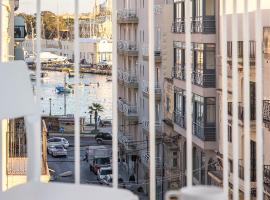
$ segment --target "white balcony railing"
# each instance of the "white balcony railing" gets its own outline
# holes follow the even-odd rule
[[[120,40],[117,42],[117,46],[118,50],[129,52],[129,51],[132,52],[137,52],[138,50],[137,46],[137,42],[133,41]]]
[[[131,22],[138,23],[138,18],[136,10],[126,9],[122,10],[120,10],[117,12],[117,16],[118,22],[122,22],[126,23]]]

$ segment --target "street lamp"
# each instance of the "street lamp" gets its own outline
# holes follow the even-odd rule
[[[52,99],[50,98],[49,97],[49,101],[50,107],[49,116],[51,116],[51,103]]]

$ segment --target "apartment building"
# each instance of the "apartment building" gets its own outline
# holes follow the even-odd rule
[[[148,20],[144,20],[148,18],[148,5],[147,1],[141,0],[123,0],[118,3],[118,53],[118,88],[119,94],[118,107],[119,127],[120,157],[123,164],[128,170],[130,175],[135,175],[137,182],[141,184],[143,190],[146,195],[149,191],[148,185],[149,173],[149,150],[148,146],[149,136],[149,117],[148,106],[149,102],[148,75],[148,61],[149,57],[148,50]],[[156,106],[156,135],[157,141],[161,138],[162,133],[161,126],[161,86],[162,86],[160,69],[161,67],[160,38],[161,32],[161,19],[161,8],[164,2],[160,0],[155,0],[155,19],[156,17],[155,29],[156,39],[155,44],[156,88],[155,86]],[[161,158],[162,142],[157,142],[157,176],[161,177],[162,173]],[[163,181],[156,181],[160,184]]]
[[[270,162],[269,145],[269,131],[270,118],[269,103],[270,95],[268,87],[269,83],[269,76],[270,72],[269,59],[270,24],[267,20],[270,16],[269,8],[262,11],[263,41],[263,46],[262,50],[263,58],[263,105],[264,137],[264,199],[270,199],[270,186],[269,182],[270,178],[270,170],[269,166]],[[250,134],[251,138],[250,143],[250,149],[251,163],[250,167],[251,185],[251,198],[256,200],[256,105],[255,101],[256,91],[256,53],[255,24],[254,25],[255,17],[255,11],[249,12],[250,24],[249,58],[250,72]],[[239,96],[238,115],[239,123],[238,121],[239,139],[239,165],[238,169],[239,177],[239,195],[240,199],[244,199],[244,123],[244,108],[243,104],[244,94],[244,85],[243,80],[244,76],[243,71],[244,68],[243,63],[243,34],[238,34],[238,84]],[[232,143],[232,86],[232,36],[230,32],[231,28],[232,16],[228,15],[227,51],[228,58],[227,62],[228,68],[228,130],[229,156],[229,183],[231,190],[233,186],[232,180],[233,170],[232,168],[233,164],[232,153],[233,148]],[[222,185],[222,162],[223,158],[222,147],[224,142],[222,138],[223,133],[221,127],[219,127],[220,138],[219,143],[219,150],[217,154],[218,161],[219,161],[215,171],[208,172],[209,178],[209,184]],[[217,102],[217,113],[221,113],[222,103],[221,104],[222,97],[221,74],[221,69],[219,66],[218,71]],[[238,13],[238,23],[242,25],[242,13]],[[238,25],[238,33],[243,33],[243,27]],[[218,114],[219,121],[222,122],[222,116]]]
[[[216,57],[219,46],[218,34],[219,18],[219,1],[215,0],[195,0],[191,2],[191,45],[192,67],[192,103],[193,107],[192,122],[193,166],[193,184],[207,184],[207,172],[214,168],[215,158],[215,151],[218,147],[218,143],[216,109],[216,70],[218,61]],[[172,5],[169,19],[172,19],[171,28],[171,39],[167,42],[171,49],[168,53],[168,65],[172,67],[171,72],[172,72],[174,99],[173,128],[175,132],[179,135],[180,139],[179,146],[182,151],[179,151],[180,157],[180,173],[184,178],[180,178],[180,186],[185,185],[185,179],[186,158],[185,154],[186,148],[186,113],[185,109],[186,103],[185,57],[186,48],[185,39],[185,3],[181,0],[174,0]]]

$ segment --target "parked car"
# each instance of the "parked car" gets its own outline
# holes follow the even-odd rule
[[[95,137],[95,141],[96,140],[98,144],[111,143],[112,141],[112,137],[111,133],[101,132],[99,133],[97,133]]]
[[[97,180],[99,181],[105,178],[105,176],[113,174],[112,173],[112,167],[111,166],[109,167],[101,167],[97,172]]]
[[[67,150],[61,145],[57,145],[59,146],[48,146],[48,154],[52,155],[53,157],[64,156],[66,157],[67,155]]]
[[[50,146],[57,146],[61,145],[65,148],[68,148],[69,147],[69,143],[67,139],[60,137],[54,137],[47,140],[47,144],[48,148]]]

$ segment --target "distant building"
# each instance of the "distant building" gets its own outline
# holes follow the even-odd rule
[[[80,43],[80,62],[83,64],[98,64],[102,62],[106,62],[111,65],[112,59],[112,43],[110,40],[106,40],[93,38],[81,38],[79,39]],[[64,40],[60,41],[56,40],[41,40],[41,51],[44,52],[50,52],[58,55],[67,57],[69,60],[73,61],[74,59],[74,42],[70,40]],[[36,45],[36,40],[28,39],[27,39],[21,43],[22,47],[25,52],[26,55],[33,55],[33,50],[35,53]],[[34,42],[34,47],[33,45]]]

